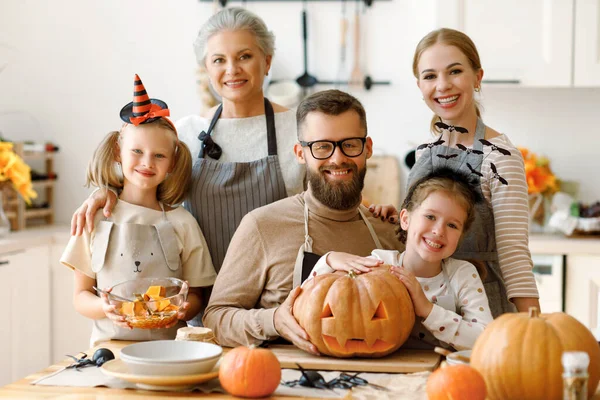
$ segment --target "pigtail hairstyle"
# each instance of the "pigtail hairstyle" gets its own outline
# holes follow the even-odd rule
[[[466,210],[467,217],[463,226],[462,238],[471,226],[475,218],[475,208],[477,204],[483,201],[483,196],[478,188],[479,184],[478,180],[466,173],[445,167],[437,168],[432,172],[418,180],[410,187],[401,208],[411,212],[419,206],[432,192],[441,191],[445,192],[458,201],[461,206]],[[397,237],[402,243],[406,244],[407,236],[407,232],[402,228],[400,222],[396,229]],[[484,279],[486,275],[485,265],[477,261],[467,260],[473,264],[477,269],[482,279]]]
[[[109,186],[119,189],[123,187],[123,182],[121,176],[117,172],[115,168],[117,160],[116,154],[119,150],[118,144],[120,133],[119,131],[112,131],[106,136],[95,151],[93,156],[88,164],[86,182],[85,186],[88,187],[91,185],[101,188],[106,188]]]
[[[168,175],[166,179],[157,187],[157,199],[165,204],[173,206],[182,203],[188,193],[191,181],[192,169],[192,158],[189,148],[183,142],[176,140],[173,165],[172,171]],[[176,134],[176,132],[172,126],[162,118],[152,123],[159,123],[163,127],[171,131]]]
[[[473,41],[465,34],[457,30],[446,28],[442,28],[431,32],[421,39],[416,48],[413,59],[413,73],[416,79],[420,80],[418,66],[422,53],[432,46],[438,43],[458,48],[464,54],[468,60],[471,68],[476,72],[482,68],[479,54]],[[438,134],[442,131],[434,124],[442,120],[438,115],[434,114],[430,124],[430,131],[434,134]],[[480,104],[475,100],[476,115],[481,118]]]

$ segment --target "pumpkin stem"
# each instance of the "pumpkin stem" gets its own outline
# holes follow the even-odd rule
[[[354,279],[358,276],[356,272],[354,270],[350,270],[348,273],[348,276],[353,279]]]
[[[529,310],[529,317],[531,318],[535,318],[539,317],[539,311],[537,307],[530,307]]]

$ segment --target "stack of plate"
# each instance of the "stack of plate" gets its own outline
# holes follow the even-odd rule
[[[109,375],[135,383],[141,388],[155,390],[178,390],[185,389],[218,376],[218,362],[223,354],[220,346],[209,343],[190,341],[159,340],[155,341],[137,343],[124,347],[121,351],[120,359],[112,360],[102,365],[102,370]]]

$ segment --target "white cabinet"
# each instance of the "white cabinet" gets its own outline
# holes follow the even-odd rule
[[[600,255],[569,255],[567,259],[566,282],[566,312],[576,318],[586,326],[591,329],[596,330],[600,327],[600,303]]]
[[[575,17],[574,64],[574,85],[579,87],[600,86],[600,1],[596,0],[576,0]]]
[[[52,340],[51,353],[51,362],[55,363],[64,359],[66,354],[74,354],[89,348],[91,333],[92,322],[75,311],[73,304],[73,271],[61,264],[59,260],[69,240],[69,235],[57,235],[51,247],[50,267],[51,277],[51,312],[52,316],[51,333]]]
[[[50,361],[50,286],[48,262],[49,256],[49,246],[37,246],[22,250],[17,250],[11,254],[0,254],[2,290],[0,296],[2,300],[2,328],[0,328],[0,338],[4,339],[2,345],[2,357],[0,357],[0,385],[9,383],[46,367]]]
[[[512,83],[527,86],[541,86],[564,87],[571,85],[572,73],[573,0],[446,0],[437,0],[437,27],[447,27],[461,30],[472,38],[479,51],[484,71],[484,83]]]

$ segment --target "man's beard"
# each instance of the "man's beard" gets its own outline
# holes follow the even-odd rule
[[[307,178],[315,198],[323,204],[330,208],[338,210],[348,210],[357,206],[361,198],[361,193],[364,186],[364,179],[366,172],[366,167],[359,172],[355,163],[344,163],[338,166],[329,164],[321,166],[318,172],[313,171],[307,165]],[[333,170],[336,169],[351,169],[353,176],[351,181],[342,181],[328,180],[325,175],[325,170]]]

